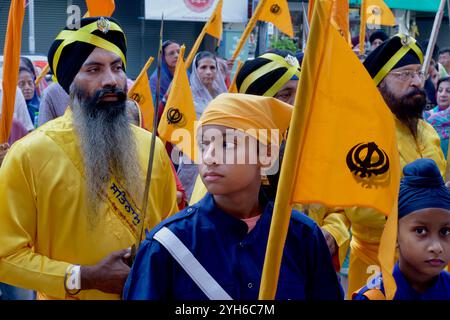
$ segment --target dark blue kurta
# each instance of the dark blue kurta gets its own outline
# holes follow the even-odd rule
[[[153,235],[164,226],[170,229],[185,245],[211,275],[234,300],[256,300],[258,295],[274,203],[268,202],[260,219],[253,230],[247,234],[248,228],[244,222],[224,212],[215,205],[212,195],[208,193],[202,200],[162,222],[147,234],[147,239],[142,243],[124,288],[124,299],[162,299],[185,300],[206,300],[206,296],[164,247],[160,243],[153,239]],[[293,210],[283,256],[276,299],[287,299],[343,299],[343,293],[333,266],[329,250],[319,227],[311,219]]]
[[[409,283],[400,270],[397,262],[394,268],[393,275],[397,286],[397,290],[393,300],[450,300],[450,275],[448,272],[442,271],[437,278],[435,283],[424,293],[420,293],[413,289]],[[368,289],[366,285],[351,299],[356,300],[368,300],[368,298],[363,295]],[[381,290],[384,294],[384,288],[381,281]]]

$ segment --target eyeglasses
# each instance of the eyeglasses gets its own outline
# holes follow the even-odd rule
[[[425,76],[423,72],[421,71],[416,71],[407,70],[403,71],[392,71],[388,74],[391,74],[395,76],[402,81],[408,81],[414,79],[414,78],[416,75],[420,78],[418,79],[424,80],[425,78]]]

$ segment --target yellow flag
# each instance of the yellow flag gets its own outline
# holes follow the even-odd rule
[[[309,0],[308,7],[308,22],[310,26],[311,24],[312,18],[315,2],[315,0]]]
[[[88,16],[92,17],[99,16],[111,16],[115,9],[115,4],[114,0],[86,0],[86,2],[88,10]]]
[[[365,37],[367,24],[378,25],[395,26],[395,17],[389,7],[385,4],[383,0],[361,0],[361,8],[360,15],[361,19],[360,26],[360,32],[359,51],[361,55],[364,51]]]
[[[133,85],[128,92],[128,97],[134,100],[138,103],[142,116],[142,127],[151,132],[153,129],[154,106],[150,87],[149,82],[147,71],[153,61],[153,57],[150,57],[137,78]]]
[[[238,91],[236,83],[237,76],[243,64],[239,59],[238,62],[235,73],[229,88],[228,87],[228,92],[231,93],[238,93]]]
[[[251,32],[256,24],[258,20],[260,20],[273,23],[275,26],[290,37],[293,38],[293,31],[292,22],[287,1],[288,0],[260,0],[255,10],[253,15],[250,19],[238,43],[237,44],[233,54],[230,60],[235,60],[238,56]]]
[[[196,120],[196,116],[192,93],[190,87],[184,60],[185,45],[181,47],[170,91],[164,111],[162,115],[158,129],[159,136],[162,140],[170,142],[175,145],[186,155],[193,161],[196,149],[194,141],[195,136],[194,123]]]
[[[4,143],[8,141],[12,125],[15,101],[19,70],[22,33],[22,28],[24,16],[24,0],[12,0],[10,5],[3,57],[4,55],[3,68],[3,78],[2,82],[3,88],[3,94],[1,110],[0,131],[0,143]]]
[[[287,35],[292,38],[294,37],[292,22],[287,0],[261,0],[262,4],[262,8],[258,17],[258,20],[260,20],[273,23],[277,28]]]
[[[354,206],[374,208],[390,217],[389,236],[385,239],[392,240],[396,235],[395,223],[397,216],[397,206],[400,177],[400,165],[396,137],[394,118],[368,73],[343,38],[331,23],[332,0],[317,0],[315,6],[309,41],[304,60],[281,171],[262,279],[260,295],[260,299],[272,299],[275,294],[282,254],[293,203],[320,203],[329,207],[350,207]],[[379,258],[383,274],[387,297],[392,299],[396,286],[392,276],[395,242]]]
[[[205,25],[206,30],[205,28],[206,33],[214,37],[219,40],[221,39],[222,33],[222,12],[223,0],[219,0],[219,1],[213,13],[208,21],[206,27]]]
[[[214,37],[220,41],[222,34],[222,8],[223,0],[219,0],[219,1],[213,13],[201,31],[189,53],[185,63],[186,67],[189,68],[192,62],[195,55],[196,54],[205,35],[207,33]]]
[[[346,40],[347,41],[351,40],[349,29],[349,0],[333,0],[332,22],[335,27]]]

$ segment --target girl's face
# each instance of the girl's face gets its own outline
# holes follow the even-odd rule
[[[437,91],[437,101],[438,105],[442,108],[447,108],[450,104],[450,81],[444,81],[440,83],[440,84]]]
[[[413,285],[415,281],[419,283],[425,283],[431,280],[440,273],[450,260],[450,211],[438,208],[428,208],[415,211],[407,215],[399,220],[398,236],[399,264],[400,270]]]
[[[19,75],[19,78],[18,85],[21,90],[25,100],[30,100],[32,99],[34,95],[35,87],[34,80],[31,74],[27,71],[21,71]]]
[[[215,59],[207,57],[205,57],[198,61],[197,73],[198,73],[200,79],[203,84],[203,85],[208,86],[212,85],[213,82],[216,77],[217,69],[217,65]]]

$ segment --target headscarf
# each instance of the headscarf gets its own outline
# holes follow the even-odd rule
[[[218,66],[217,61],[212,53],[209,55],[204,56],[206,52],[198,52],[194,58],[193,63],[192,72],[190,76],[190,84],[194,101],[197,118],[198,119],[201,115],[207,106],[209,102],[215,98],[218,95],[222,93],[227,92],[227,89],[223,75]],[[217,68],[216,76],[213,82],[212,87],[215,93],[213,97],[209,91],[200,79],[197,69],[197,62],[204,58],[213,58],[216,62],[216,70]]]
[[[399,219],[415,211],[428,208],[442,208],[450,211],[450,191],[446,186],[438,168],[434,160],[426,158],[420,158],[406,165],[403,169],[403,177],[400,184],[398,215]]]
[[[38,87],[34,86],[33,97],[30,99],[25,99],[27,106],[28,111],[31,120],[35,126],[36,127],[37,126],[36,117],[39,112],[40,103],[40,99],[37,92],[37,88]],[[33,83],[33,85],[36,79],[35,73],[31,70],[25,65],[22,65],[19,69],[19,74],[22,72],[27,72],[31,75]]]
[[[370,75],[374,80],[376,85],[378,86],[391,70],[412,64],[423,64],[423,53],[421,48],[414,38],[404,34],[397,34],[384,42],[372,51],[369,54],[366,58],[363,63]]]
[[[170,40],[166,40],[162,45],[162,54],[160,87],[159,102],[162,101],[167,91],[172,80],[174,75],[170,72],[169,67],[166,62],[165,55],[165,48],[171,44],[178,44],[174,41]],[[155,69],[150,78],[150,85],[152,93],[153,98],[153,102],[156,103],[156,92],[158,80],[157,69]]]
[[[55,79],[64,89],[68,93],[73,80],[86,60],[94,49],[98,47],[112,52],[116,54],[123,60],[124,69],[126,66],[126,40],[125,35],[118,21],[110,17],[92,17],[80,19],[80,29],[71,29],[67,27],[58,34],[51,47],[48,54],[48,59],[50,68],[55,77]]]
[[[256,95],[272,97],[290,80],[298,80],[300,76],[300,65],[295,55],[287,51],[274,51],[272,52],[268,52],[252,60],[246,61],[240,70],[236,78],[236,85],[239,93],[253,94]]]
[[[271,134],[270,130],[278,130],[278,139],[277,144],[279,145],[281,141],[281,137],[286,131],[289,125],[293,110],[292,106],[272,97],[266,97],[246,94],[232,93],[223,93],[210,102],[200,118],[198,128],[207,125],[219,125],[232,128],[247,133],[264,144],[276,143],[271,140]]]

